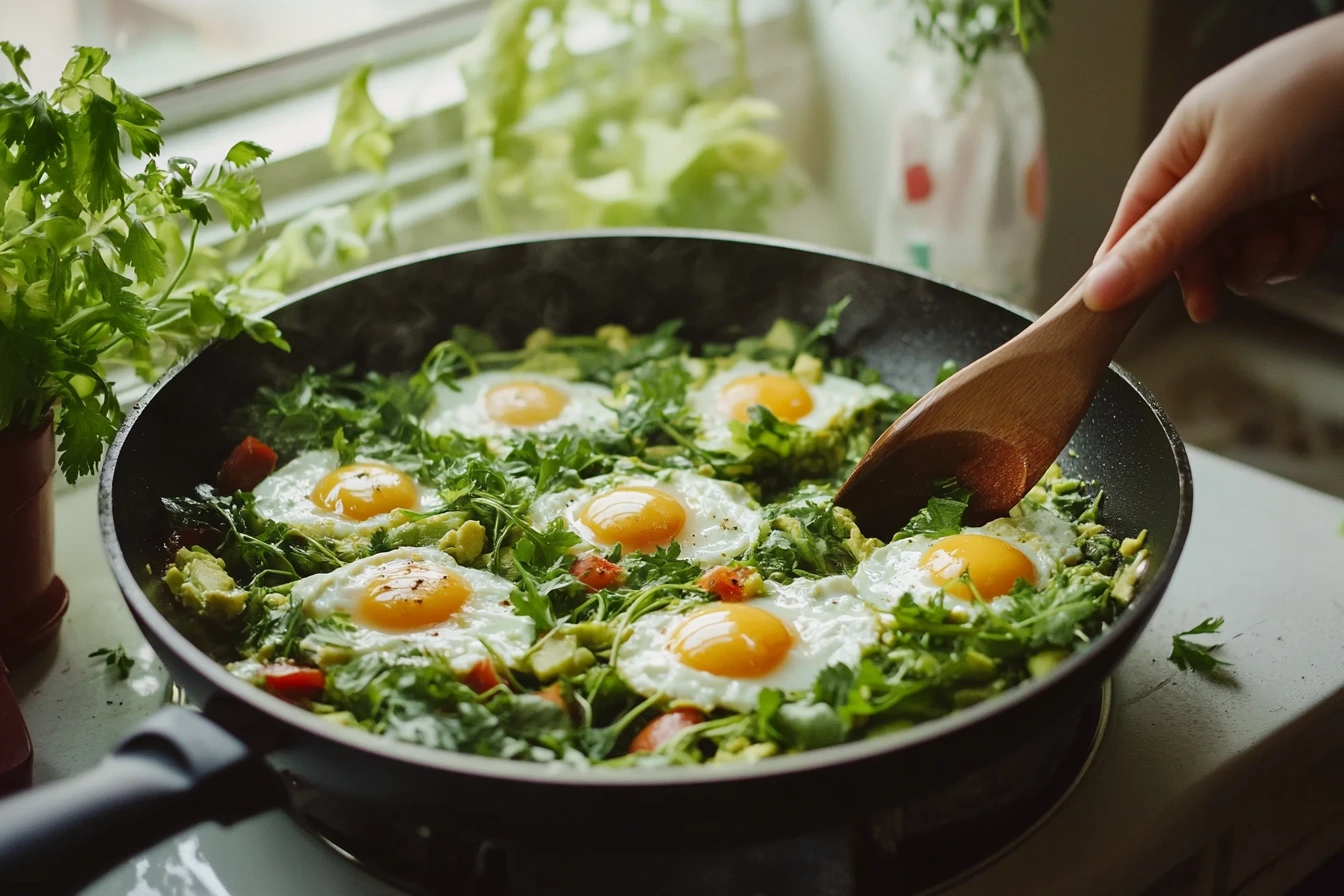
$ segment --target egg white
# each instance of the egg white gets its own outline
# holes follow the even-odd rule
[[[657,489],[679,501],[686,513],[685,524],[676,539],[681,557],[706,566],[718,565],[744,553],[756,543],[766,522],[759,506],[740,484],[713,479],[682,469],[656,476],[614,474],[588,480],[580,487],[543,495],[532,504],[529,514],[534,525],[544,529],[556,518],[563,519],[567,527],[586,543],[575,547],[576,552],[597,548],[605,549],[613,546],[597,539],[581,518],[583,510],[594,497],[621,486],[637,486]]]
[[[828,429],[862,409],[870,406],[890,395],[892,390],[881,384],[866,385],[842,376],[823,374],[818,384],[799,381],[808,391],[813,403],[812,409],[795,423],[807,430],[820,431]],[[726,449],[735,442],[731,426],[733,418],[720,407],[720,393],[733,382],[743,377],[763,373],[784,373],[767,363],[742,360],[708,377],[703,384],[688,390],[687,402],[701,420],[697,442],[709,448]]]
[[[472,438],[502,438],[517,432],[542,433],[569,426],[590,430],[614,426],[617,413],[607,406],[612,403],[612,390],[598,383],[573,382],[544,374],[528,372],[494,371],[456,380],[456,390],[440,384],[435,387],[433,404],[422,417],[422,426],[432,435],[442,435],[453,431]],[[549,386],[567,395],[569,400],[556,418],[534,426],[516,428],[492,419],[486,412],[485,397],[493,386],[514,382],[528,382]]]
[[[922,556],[937,539],[921,535],[895,541],[876,550],[858,565],[853,577],[859,596],[880,609],[890,609],[908,592],[916,601],[926,602],[942,590],[918,564]],[[1048,509],[1029,510],[1022,516],[996,519],[981,527],[966,527],[960,532],[990,536],[1009,543],[1022,552],[1034,566],[1038,586],[1047,583],[1063,565],[1077,562],[1081,554],[1073,543],[1078,534],[1076,526]],[[948,602],[967,603],[952,595],[945,595]]]
[[[310,497],[313,490],[326,475],[341,466],[337,452],[330,450],[304,452],[262,481],[254,490],[256,512],[263,518],[285,523],[297,530],[313,535],[339,537],[371,533],[376,529],[390,527],[405,521],[405,516],[398,511],[377,515],[364,520],[355,520],[319,507]],[[436,507],[440,503],[436,489],[416,483],[418,506],[407,509],[418,511]],[[356,462],[379,462],[358,457]]]
[[[785,585],[767,582],[765,596],[744,602],[788,622],[799,635],[783,662],[767,674],[752,678],[734,678],[716,675],[686,666],[668,646],[670,635],[684,617],[706,605],[696,605],[679,612],[656,612],[644,616],[632,623],[630,636],[620,647],[616,665],[619,676],[638,694],[691,703],[706,711],[719,707],[745,712],[755,708],[762,689],[773,688],[789,693],[810,689],[821,671],[837,662],[856,667],[865,649],[878,641],[879,629],[876,612],[856,596],[853,584],[842,575],[817,580],[799,579]]]
[[[348,634],[355,655],[413,645],[446,657],[454,671],[462,674],[490,654],[481,643],[486,643],[505,663],[514,664],[536,639],[533,620],[514,613],[509,600],[515,586],[506,580],[485,571],[459,566],[451,556],[433,548],[401,548],[363,558],[335,571],[308,577],[295,583],[291,595],[311,618],[325,618],[337,613],[354,617],[364,593],[386,563],[407,559],[448,570],[465,580],[472,592],[462,607],[443,623],[411,632],[389,633],[362,626],[352,618],[355,630]]]

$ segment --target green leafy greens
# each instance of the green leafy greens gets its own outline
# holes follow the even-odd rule
[[[738,0],[723,5],[728,21],[715,24],[662,3],[572,2],[565,0],[500,0],[492,5],[486,27],[473,46],[474,56],[464,70],[467,85],[466,128],[482,220],[491,231],[646,224],[756,231],[765,230],[765,213],[788,189],[780,174],[786,157],[784,146],[760,127],[778,114],[772,104],[748,94],[744,39]],[[716,40],[729,43],[733,74],[716,84],[702,84],[699,76],[707,67],[693,55],[698,43],[714,44]],[[573,33],[597,30],[617,36],[612,46],[582,50]]]
[[[1224,617],[1210,618],[1186,631],[1173,635],[1172,640],[1172,651],[1168,659],[1182,671],[1193,669],[1202,673],[1210,673],[1220,666],[1226,666],[1230,664],[1213,656],[1212,652],[1222,645],[1206,646],[1188,640],[1190,636],[1219,633],[1224,622]]]
[[[742,599],[794,580],[851,576],[878,547],[833,500],[836,487],[864,449],[914,397],[878,388],[864,393],[868,404],[838,416],[820,432],[782,421],[760,406],[731,428],[729,442],[709,442],[690,396],[716,373],[748,360],[818,385],[827,373],[876,384],[877,372],[836,349],[848,300],[841,300],[811,328],[786,320],[729,344],[691,345],[673,320],[644,335],[608,325],[587,336],[534,331],[519,348],[503,348],[489,335],[459,326],[409,376],[308,370],[281,388],[264,388],[236,426],[267,441],[286,458],[312,450],[334,450],[341,464],[367,459],[389,463],[437,492],[432,506],[402,511],[381,529],[339,536],[262,517],[251,493],[221,494],[210,486],[163,502],[176,531],[192,537],[164,578],[186,611],[184,578],[223,612],[194,614],[237,674],[264,685],[263,664],[292,663],[322,669],[326,686],[304,704],[333,721],[417,744],[531,761],[645,766],[744,761],[905,728],[985,700],[1065,661],[1108,627],[1130,598],[1142,537],[1119,541],[1100,526],[1101,491],[1052,469],[1016,512],[1047,514],[1077,536],[1051,578],[1033,584],[1023,580],[993,601],[904,596],[877,617],[878,641],[853,665],[832,664],[799,693],[765,689],[749,712],[716,709],[695,717],[651,753],[629,753],[634,736],[668,706],[667,695],[636,694],[620,675],[622,652],[637,623],[651,613],[685,613],[715,599]],[[402,547],[433,547],[505,581],[512,612],[532,620],[537,640],[520,655],[502,657],[486,644],[486,669],[453,667],[452,657],[410,642],[374,650],[359,649],[360,626],[339,614],[318,619],[293,594],[296,580]],[[561,518],[544,524],[530,513],[537,498],[561,490],[598,487],[593,477],[660,474],[687,471],[738,482],[761,502],[762,523],[751,547],[717,572],[741,590],[730,598],[675,542],[647,552],[585,546]],[[463,389],[465,377],[500,370],[601,383],[611,388],[616,426],[513,431],[502,436],[431,435],[420,425],[442,390]],[[972,495],[948,481],[901,533],[931,540],[959,532]]]
[[[246,141],[235,144],[220,164],[201,172],[193,160],[175,157],[160,163],[159,111],[103,74],[110,54],[98,48],[78,47],[51,92],[33,92],[22,67],[28,51],[5,42],[1,46],[18,79],[0,84],[0,195],[5,196],[0,224],[0,430],[13,426],[34,430],[52,413],[61,445],[60,468],[70,482],[95,468],[122,414],[102,362],[116,353],[149,353],[156,344],[190,348],[213,336],[247,335],[280,346],[285,345],[270,322],[240,313],[218,290],[187,281],[199,229],[221,211],[234,231],[248,230],[263,217],[260,190],[247,169],[268,157],[267,149]],[[122,169],[123,151],[145,162],[134,175]]]

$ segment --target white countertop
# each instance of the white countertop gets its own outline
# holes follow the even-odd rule
[[[1256,849],[1242,845],[1257,824],[1282,830],[1273,801],[1293,792],[1292,818],[1303,817],[1313,793],[1329,796],[1331,810],[1338,803],[1329,754],[1344,745],[1344,663],[1339,660],[1344,617],[1344,502],[1198,450],[1191,450],[1196,496],[1192,531],[1172,585],[1148,628],[1116,673],[1112,722],[1092,769],[1057,814],[1011,855],[954,892],[962,895],[1018,892],[1026,880],[1039,892],[1133,893],[1182,860],[1196,881],[1269,880],[1261,866],[1285,852],[1258,834]],[[57,642],[12,676],[35,744],[35,778],[39,783],[87,768],[129,728],[161,706],[166,679],[116,591],[99,543],[92,482],[57,495],[58,570],[71,590],[71,610]],[[128,863],[87,892],[101,896],[247,896],[281,891],[281,879],[302,869],[301,891],[340,894],[392,893],[334,857],[277,811],[226,830],[206,824]],[[1166,659],[1172,634],[1218,614],[1226,617],[1227,644],[1219,655],[1234,664],[1229,683],[1178,672]],[[128,681],[115,680],[87,653],[120,642],[138,661]],[[1319,835],[1319,849],[1294,852],[1299,863],[1336,847]]]

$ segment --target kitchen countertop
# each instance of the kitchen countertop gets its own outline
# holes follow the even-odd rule
[[[1056,815],[1009,856],[955,892],[965,894],[1016,892],[1013,882],[1060,880],[1079,893],[1137,892],[1142,875],[1156,875],[1225,835],[1290,772],[1310,772],[1338,742],[1318,737],[1323,717],[1344,731],[1344,664],[1339,662],[1339,632],[1344,629],[1344,502],[1196,449],[1191,451],[1196,497],[1192,532],[1172,585],[1149,626],[1117,671],[1112,721],[1092,769]],[[57,494],[58,569],[71,591],[71,610],[57,642],[12,675],[35,745],[35,779],[39,784],[87,768],[132,726],[162,705],[167,676],[142,638],[116,590],[100,545],[92,482]],[[120,867],[88,892],[99,894],[245,896],[275,891],[280,866],[303,867],[307,889],[331,894],[392,892],[341,863],[277,811],[226,830],[205,824]],[[1233,664],[1223,681],[1179,672],[1166,660],[1172,634],[1218,614],[1226,617],[1226,644],[1219,655]],[[122,643],[137,663],[126,681],[116,680],[89,652]],[[1267,794],[1227,785],[1233,775],[1262,783]],[[1239,853],[1232,867],[1257,861]]]

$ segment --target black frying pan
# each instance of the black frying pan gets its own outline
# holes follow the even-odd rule
[[[132,613],[166,667],[202,711],[162,710],[93,770],[0,803],[0,892],[58,892],[94,879],[115,862],[201,820],[232,822],[284,801],[278,769],[334,793],[383,804],[399,818],[458,825],[477,836],[558,845],[599,836],[606,845],[683,847],[783,835],[916,798],[951,783],[959,768],[972,768],[1093,696],[1152,614],[1172,574],[1188,529],[1192,503],[1190,471],[1182,442],[1150,394],[1113,366],[1061,462],[1068,473],[1099,481],[1106,490],[1105,521],[1122,534],[1147,529],[1151,559],[1134,605],[1097,642],[1046,677],[971,708],[899,733],[742,766],[574,771],[416,747],[335,726],[232,677],[171,625],[150,599],[162,586],[146,569],[162,564],[167,524],[159,498],[184,493],[210,478],[239,436],[224,423],[263,386],[310,365],[328,369],[348,362],[383,371],[410,370],[460,322],[514,344],[538,325],[566,334],[617,321],[639,332],[678,316],[692,339],[715,339],[764,330],[778,315],[811,322],[845,294],[854,296],[837,336],[842,347],[865,358],[894,387],[924,392],[944,359],[967,363],[1019,332],[1029,319],[1006,306],[906,272],[806,246],[715,234],[607,231],[601,233],[475,243],[403,259],[309,290],[271,315],[294,348],[290,355],[241,340],[211,346],[167,374],[132,411],[108,454],[100,484],[100,516],[107,555]]]

